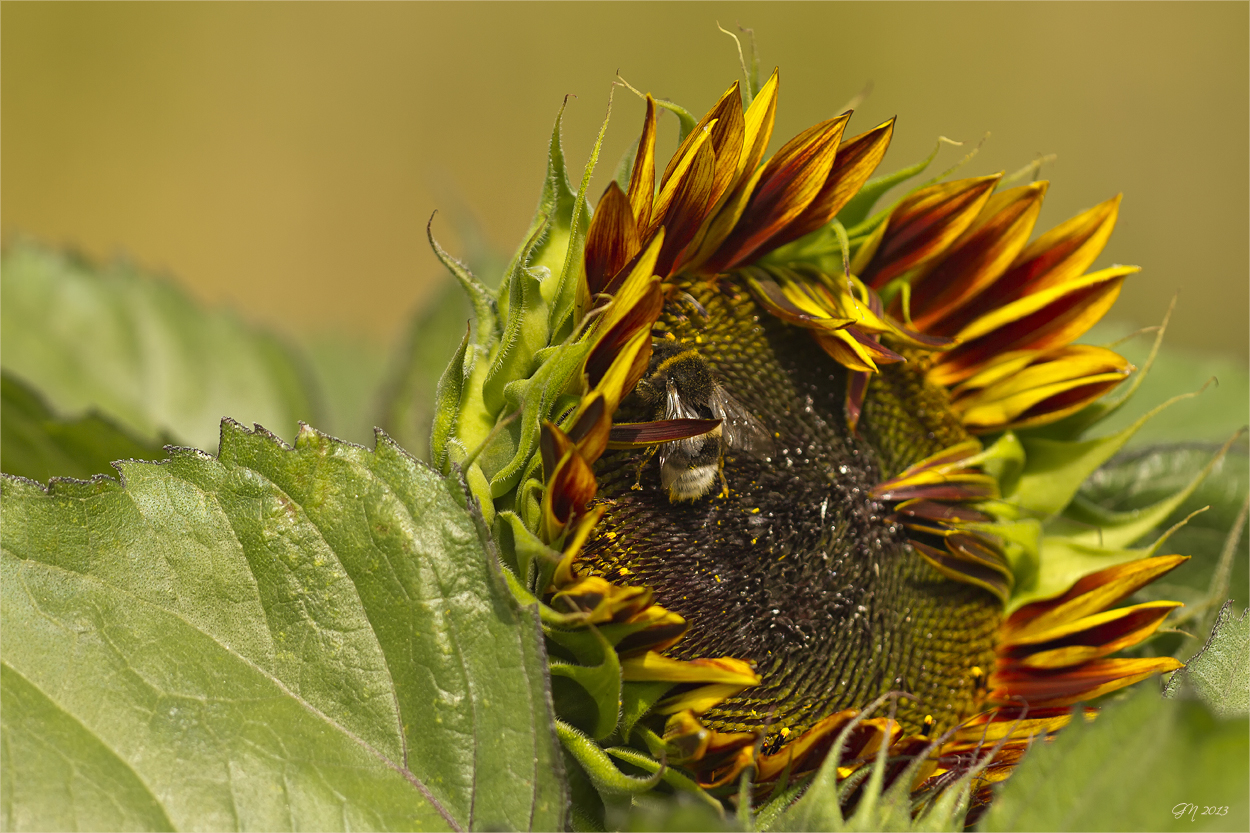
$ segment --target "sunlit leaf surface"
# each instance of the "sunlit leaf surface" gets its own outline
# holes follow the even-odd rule
[[[220,457],[179,449],[166,464],[122,463],[123,482],[54,482],[48,492],[27,481],[3,480],[3,770],[0,814],[6,829],[160,828],[189,829],[556,829],[563,826],[563,778],[552,730],[536,614],[518,608],[503,588],[477,520],[464,507],[460,486],[438,476],[383,437],[374,452],[303,429],[293,450],[266,433],[225,423]]]

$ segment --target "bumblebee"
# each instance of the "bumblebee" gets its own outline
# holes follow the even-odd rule
[[[707,494],[719,478],[723,494],[729,493],[723,472],[725,453],[730,450],[766,456],[772,451],[772,438],[759,420],[727,392],[704,357],[692,346],[658,339],[654,344],[648,372],[637,384],[635,392],[642,402],[652,407],[656,420],[697,419],[717,419],[721,423],[705,434],[658,444],[662,486],[668,491],[671,502],[693,501]]]

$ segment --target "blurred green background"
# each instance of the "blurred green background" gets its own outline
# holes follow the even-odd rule
[[[899,168],[927,154],[939,134],[966,142],[965,149],[946,148],[934,169],[954,163],[989,130],[992,135],[964,172],[1013,171],[1042,154],[1058,154],[1042,171],[1052,183],[1038,231],[1122,190],[1125,195],[1119,226],[1100,263],[1139,263],[1112,317],[1137,324],[1156,323],[1179,289],[1171,344],[1231,353],[1246,363],[1250,298],[1247,257],[1248,102],[1247,3],[1185,3],[210,4],[5,3],[0,28],[0,216],[6,241],[22,233],[105,257],[124,251],[140,264],[166,272],[200,298],[238,308],[249,319],[293,332],[337,330],[388,345],[443,275],[424,240],[424,224],[437,207],[436,232],[452,252],[467,245],[458,231],[471,210],[493,246],[510,253],[530,220],[543,173],[545,140],[564,94],[576,94],[566,118],[565,149],[579,171],[603,116],[614,75],[701,113],[740,74],[734,44],[715,25],[754,27],[764,70],[781,65],[781,95],[774,146],[838,109],[871,81],[873,88],[850,128],[858,133],[897,113],[899,126],[883,169]],[[597,196],[641,123],[641,102],[619,88],[592,195]],[[661,128],[670,149],[676,120]]]

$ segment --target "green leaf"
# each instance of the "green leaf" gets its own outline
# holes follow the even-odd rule
[[[78,419],[62,419],[52,412],[36,391],[10,374],[3,372],[0,376],[0,462],[5,473],[45,482],[53,476],[86,479],[98,474],[116,474],[110,463],[129,458],[156,460],[166,457],[160,444],[142,442],[107,419],[93,413]]]
[[[145,440],[158,440],[166,433],[182,443],[209,449],[216,444],[219,421],[226,415],[274,426],[287,436],[293,436],[299,420],[321,422],[323,408],[312,374],[300,356],[282,340],[245,325],[226,311],[206,312],[171,282],[153,279],[121,263],[97,270],[66,255],[23,242],[6,250],[0,263],[0,362],[46,395],[52,408],[69,417],[95,408]]]
[[[7,830],[45,829],[70,830],[86,827],[104,830],[175,830],[157,799],[134,771],[105,743],[9,666],[0,664],[0,698],[5,704],[0,716],[0,731],[6,763],[19,761],[24,778],[5,778],[0,784],[0,812]]]
[[[1227,603],[1221,608],[1207,643],[1168,683],[1168,693],[1174,692],[1182,681],[1187,683],[1217,716],[1224,717],[1246,716],[1250,711],[1250,618],[1245,610],[1240,617],[1233,616],[1231,603]]]
[[[1219,449],[1219,445],[1204,443],[1188,443],[1140,448],[1121,454],[1093,473],[1081,486],[1078,499],[1109,512],[1125,512],[1139,510],[1157,503],[1181,491],[1212,458]],[[1194,519],[1191,524],[1226,530],[1231,526],[1250,489],[1250,461],[1243,441],[1220,460],[1198,487],[1169,518],[1176,520],[1203,506],[1209,507],[1208,511]]]
[[[116,818],[151,819],[136,826],[187,828],[554,829],[563,825],[564,795],[545,679],[545,654],[535,611],[512,603],[479,516],[465,510],[463,489],[412,459],[382,434],[373,452],[303,428],[293,449],[266,432],[226,422],[219,457],[181,448],[165,464],[121,463],[122,481],[54,482],[47,491],[25,480],[2,479],[1,595],[6,685],[21,695],[4,701],[3,817],[51,829],[70,813],[85,827],[107,826],[90,791],[65,793],[66,778],[108,768],[117,787],[108,786]]]
[[[1110,705],[1092,724],[1077,719],[1049,743],[1036,743],[996,798],[980,828],[987,831],[1042,830],[1245,830],[1250,824],[1246,785],[1250,775],[1250,726],[1245,719],[1218,721],[1200,703],[1163,700],[1152,686],[1144,685],[1127,701]],[[1203,814],[1208,806],[1223,815]]]

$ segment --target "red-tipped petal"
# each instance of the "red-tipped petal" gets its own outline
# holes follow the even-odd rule
[[[902,199],[890,214],[879,242],[870,253],[866,250],[857,255],[851,270],[870,286],[878,290],[894,278],[940,255],[971,225],[982,209],[1002,175],[998,174],[937,184],[919,190]],[[863,255],[868,262],[860,262]]]
[[[1006,271],[987,289],[948,319],[951,328],[962,328],[978,317],[1034,293],[1075,279],[1090,266],[1101,252],[1114,228],[1122,195],[1117,195],[1050,230],[1025,248]]]
[[[608,446],[615,449],[625,449],[636,448],[700,436],[713,430],[721,424],[721,419],[673,419],[642,423],[618,423],[612,426]]]
[[[891,119],[874,129],[842,142],[837,149],[833,165],[821,190],[803,212],[769,241],[766,247],[773,249],[797,239],[829,223],[860,189],[877,167],[883,158],[891,140],[895,120]]]
[[[653,98],[648,94],[646,98],[646,112],[643,129],[636,154],[628,190],[629,201],[635,220],[636,228],[640,230],[649,228],[652,206],[655,195],[655,160],[656,106]]]
[[[742,214],[733,231],[708,262],[707,267],[713,271],[728,269],[751,260],[763,253],[765,244],[804,211],[820,192],[834,163],[838,143],[850,115],[843,115],[811,127],[787,143],[766,165]]]
[[[1044,181],[994,194],[986,203],[977,219],[941,258],[912,283],[911,300],[911,317],[915,328],[942,335],[954,335],[960,327],[947,325],[945,319],[991,285],[1010,265],[1025,245],[1037,219],[1048,184]]]
[[[605,191],[592,218],[585,243],[585,260],[587,285],[592,296],[602,292],[609,280],[617,274],[637,253],[640,247],[640,238],[629,199],[613,181]]]
[[[1125,276],[1140,270],[1136,267],[1113,267],[1028,296],[986,315],[967,326],[957,336],[961,344],[938,358],[927,376],[934,384],[951,385],[967,379],[1007,352],[1025,350],[1044,350],[1069,344],[1102,318],[1117,298]]]

